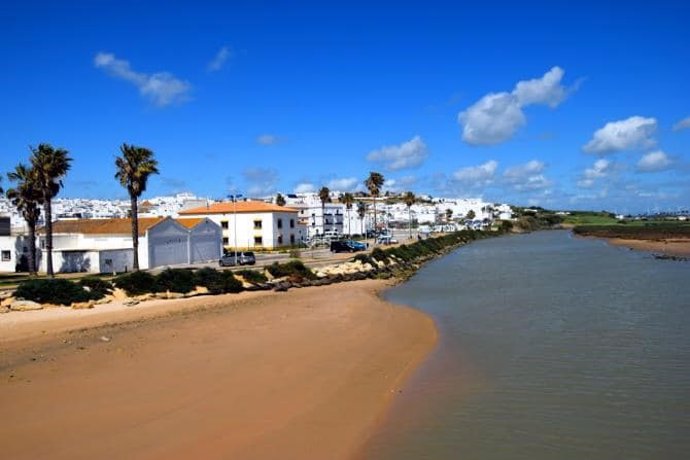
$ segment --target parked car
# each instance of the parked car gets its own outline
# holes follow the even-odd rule
[[[223,255],[219,260],[219,265],[222,266],[249,265],[254,265],[256,262],[255,254],[252,252],[246,251],[248,252],[229,252]]]
[[[385,245],[398,243],[398,241],[391,236],[393,235],[385,234],[381,234],[377,239],[377,243],[380,244],[385,244]]]
[[[363,251],[367,249],[367,244],[358,241],[350,240],[346,240],[347,244],[351,246],[355,251]]]
[[[338,253],[339,252],[355,252],[359,251],[366,250],[367,246],[363,243],[351,240],[341,240],[337,241],[332,241],[330,244],[330,251]]]

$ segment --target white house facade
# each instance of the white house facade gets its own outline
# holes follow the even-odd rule
[[[207,218],[222,228],[222,246],[227,250],[269,250],[297,245],[306,240],[307,236],[307,228],[300,223],[298,217],[299,211],[291,207],[284,207],[269,203],[258,201],[215,202],[206,206],[180,211],[180,217],[186,217]]]

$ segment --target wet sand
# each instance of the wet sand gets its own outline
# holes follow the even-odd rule
[[[155,301],[128,308],[112,304],[87,311],[56,309],[0,315],[0,447],[3,458],[22,459],[49,458],[53,459],[110,458],[145,459],[229,458],[254,459],[351,459],[377,425],[410,372],[426,357],[438,336],[432,320],[421,312],[383,302],[376,293],[387,286],[384,282],[367,280],[279,293],[264,292],[170,301]]]
[[[608,238],[606,241],[613,245],[625,247],[636,250],[646,251],[669,256],[686,257],[690,257],[690,240],[686,239],[645,240],[626,239],[618,238]]]

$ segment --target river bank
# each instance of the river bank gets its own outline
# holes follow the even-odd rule
[[[391,284],[377,279],[278,292],[246,292],[241,294],[147,302],[130,309],[115,303],[90,310],[50,309],[0,317],[0,416],[7,421],[0,436],[4,456],[11,458],[211,458],[350,458],[372,431],[409,373],[421,362],[438,339],[432,319],[418,311],[384,302],[377,294]]]

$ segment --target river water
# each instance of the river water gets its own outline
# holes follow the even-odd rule
[[[411,305],[433,316],[440,331],[440,344],[400,394],[382,428],[369,442],[362,457],[375,460],[398,459],[690,459],[690,263],[654,259],[651,255],[610,246],[600,240],[578,239],[563,230],[497,238],[475,242],[425,266],[410,281],[389,291],[385,297],[392,302]]]

